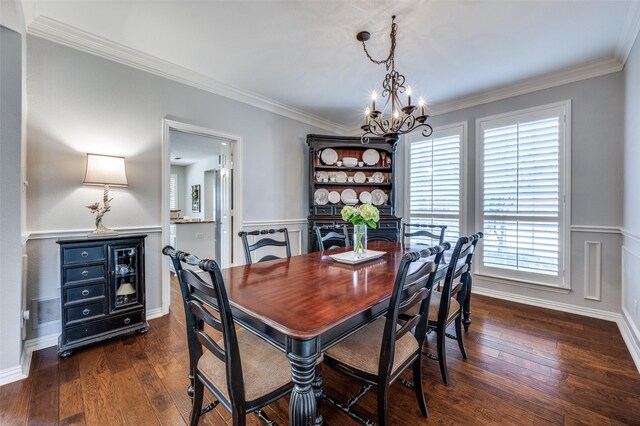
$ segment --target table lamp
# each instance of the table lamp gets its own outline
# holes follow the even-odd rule
[[[118,233],[106,227],[102,223],[102,219],[105,213],[110,212],[110,206],[109,189],[110,185],[117,186],[127,186],[128,184],[125,169],[125,164],[124,157],[111,156],[94,154],[87,153],[87,163],[84,184],[97,185],[104,185],[103,202],[102,208],[99,202],[86,206],[92,213],[97,214],[95,221],[96,229],[89,235],[94,235],[98,234],[103,235],[117,234]]]
[[[123,284],[119,286],[116,292],[116,296],[123,296],[123,303],[128,303],[129,296],[133,294],[135,294],[135,290],[131,283],[123,283]]]

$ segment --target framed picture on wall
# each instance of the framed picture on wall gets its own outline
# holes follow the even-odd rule
[[[192,198],[192,212],[198,212],[198,214],[201,210],[200,193],[200,185],[192,185],[192,190],[191,194]]]

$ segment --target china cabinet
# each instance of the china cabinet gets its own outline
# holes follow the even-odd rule
[[[145,281],[144,240],[146,235],[130,235],[126,236],[80,238],[59,240],[60,250],[61,302],[62,333],[59,338],[58,353],[62,359],[71,355],[72,350],[113,337],[133,332],[145,333],[148,329],[145,308]]]
[[[344,206],[368,203],[375,205],[380,210],[380,219],[377,229],[368,229],[368,241],[397,241],[401,219],[395,216],[396,197],[395,188],[395,149],[382,138],[370,138],[369,144],[362,144],[360,137],[333,136],[309,134],[307,138],[309,153],[309,185],[308,248],[309,252],[319,250],[313,226],[345,224],[341,216],[341,211]],[[351,234],[353,225],[346,223]]]

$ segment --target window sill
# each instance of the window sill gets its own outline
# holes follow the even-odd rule
[[[496,276],[486,275],[479,273],[474,273],[473,278],[498,284],[511,285],[521,287],[529,288],[561,294],[568,294],[571,292],[571,288],[554,286],[549,284],[519,280],[511,278],[507,278]]]

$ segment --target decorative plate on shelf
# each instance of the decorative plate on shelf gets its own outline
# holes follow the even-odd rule
[[[329,178],[328,173],[324,171],[317,171],[316,174],[316,181],[319,182],[328,182]]]
[[[370,192],[366,191],[362,191],[359,196],[359,199],[361,203],[366,204],[370,204],[372,200],[372,196]]]
[[[339,172],[337,172],[335,176],[336,178],[336,182],[340,183],[344,183],[347,182],[347,175],[345,172],[341,171]]]
[[[321,156],[321,160],[327,165],[333,165],[338,159],[338,155],[336,151],[330,148],[327,148],[322,151]]]
[[[384,191],[383,191],[379,189],[376,189],[371,192],[371,200],[372,204],[377,205],[382,205],[386,203],[387,196]]]
[[[383,183],[384,181],[384,174],[380,172],[377,172],[372,175],[374,183]]]
[[[339,193],[336,191],[330,191],[328,195],[328,201],[333,204],[336,204],[340,202],[341,198],[340,193]]]
[[[314,196],[314,204],[317,205],[326,205],[328,202],[329,191],[324,188],[320,188],[315,191]]]
[[[377,150],[373,149],[367,149],[363,154],[362,159],[364,163],[370,166],[372,166],[376,164],[379,160],[380,159],[380,155]]]
[[[356,172],[354,175],[354,182],[359,183],[363,183],[366,181],[366,177],[365,173],[361,172]]]
[[[341,192],[341,201],[345,204],[351,205],[356,204],[357,204],[358,200],[357,194],[356,193],[353,189],[349,188],[346,189]]]

